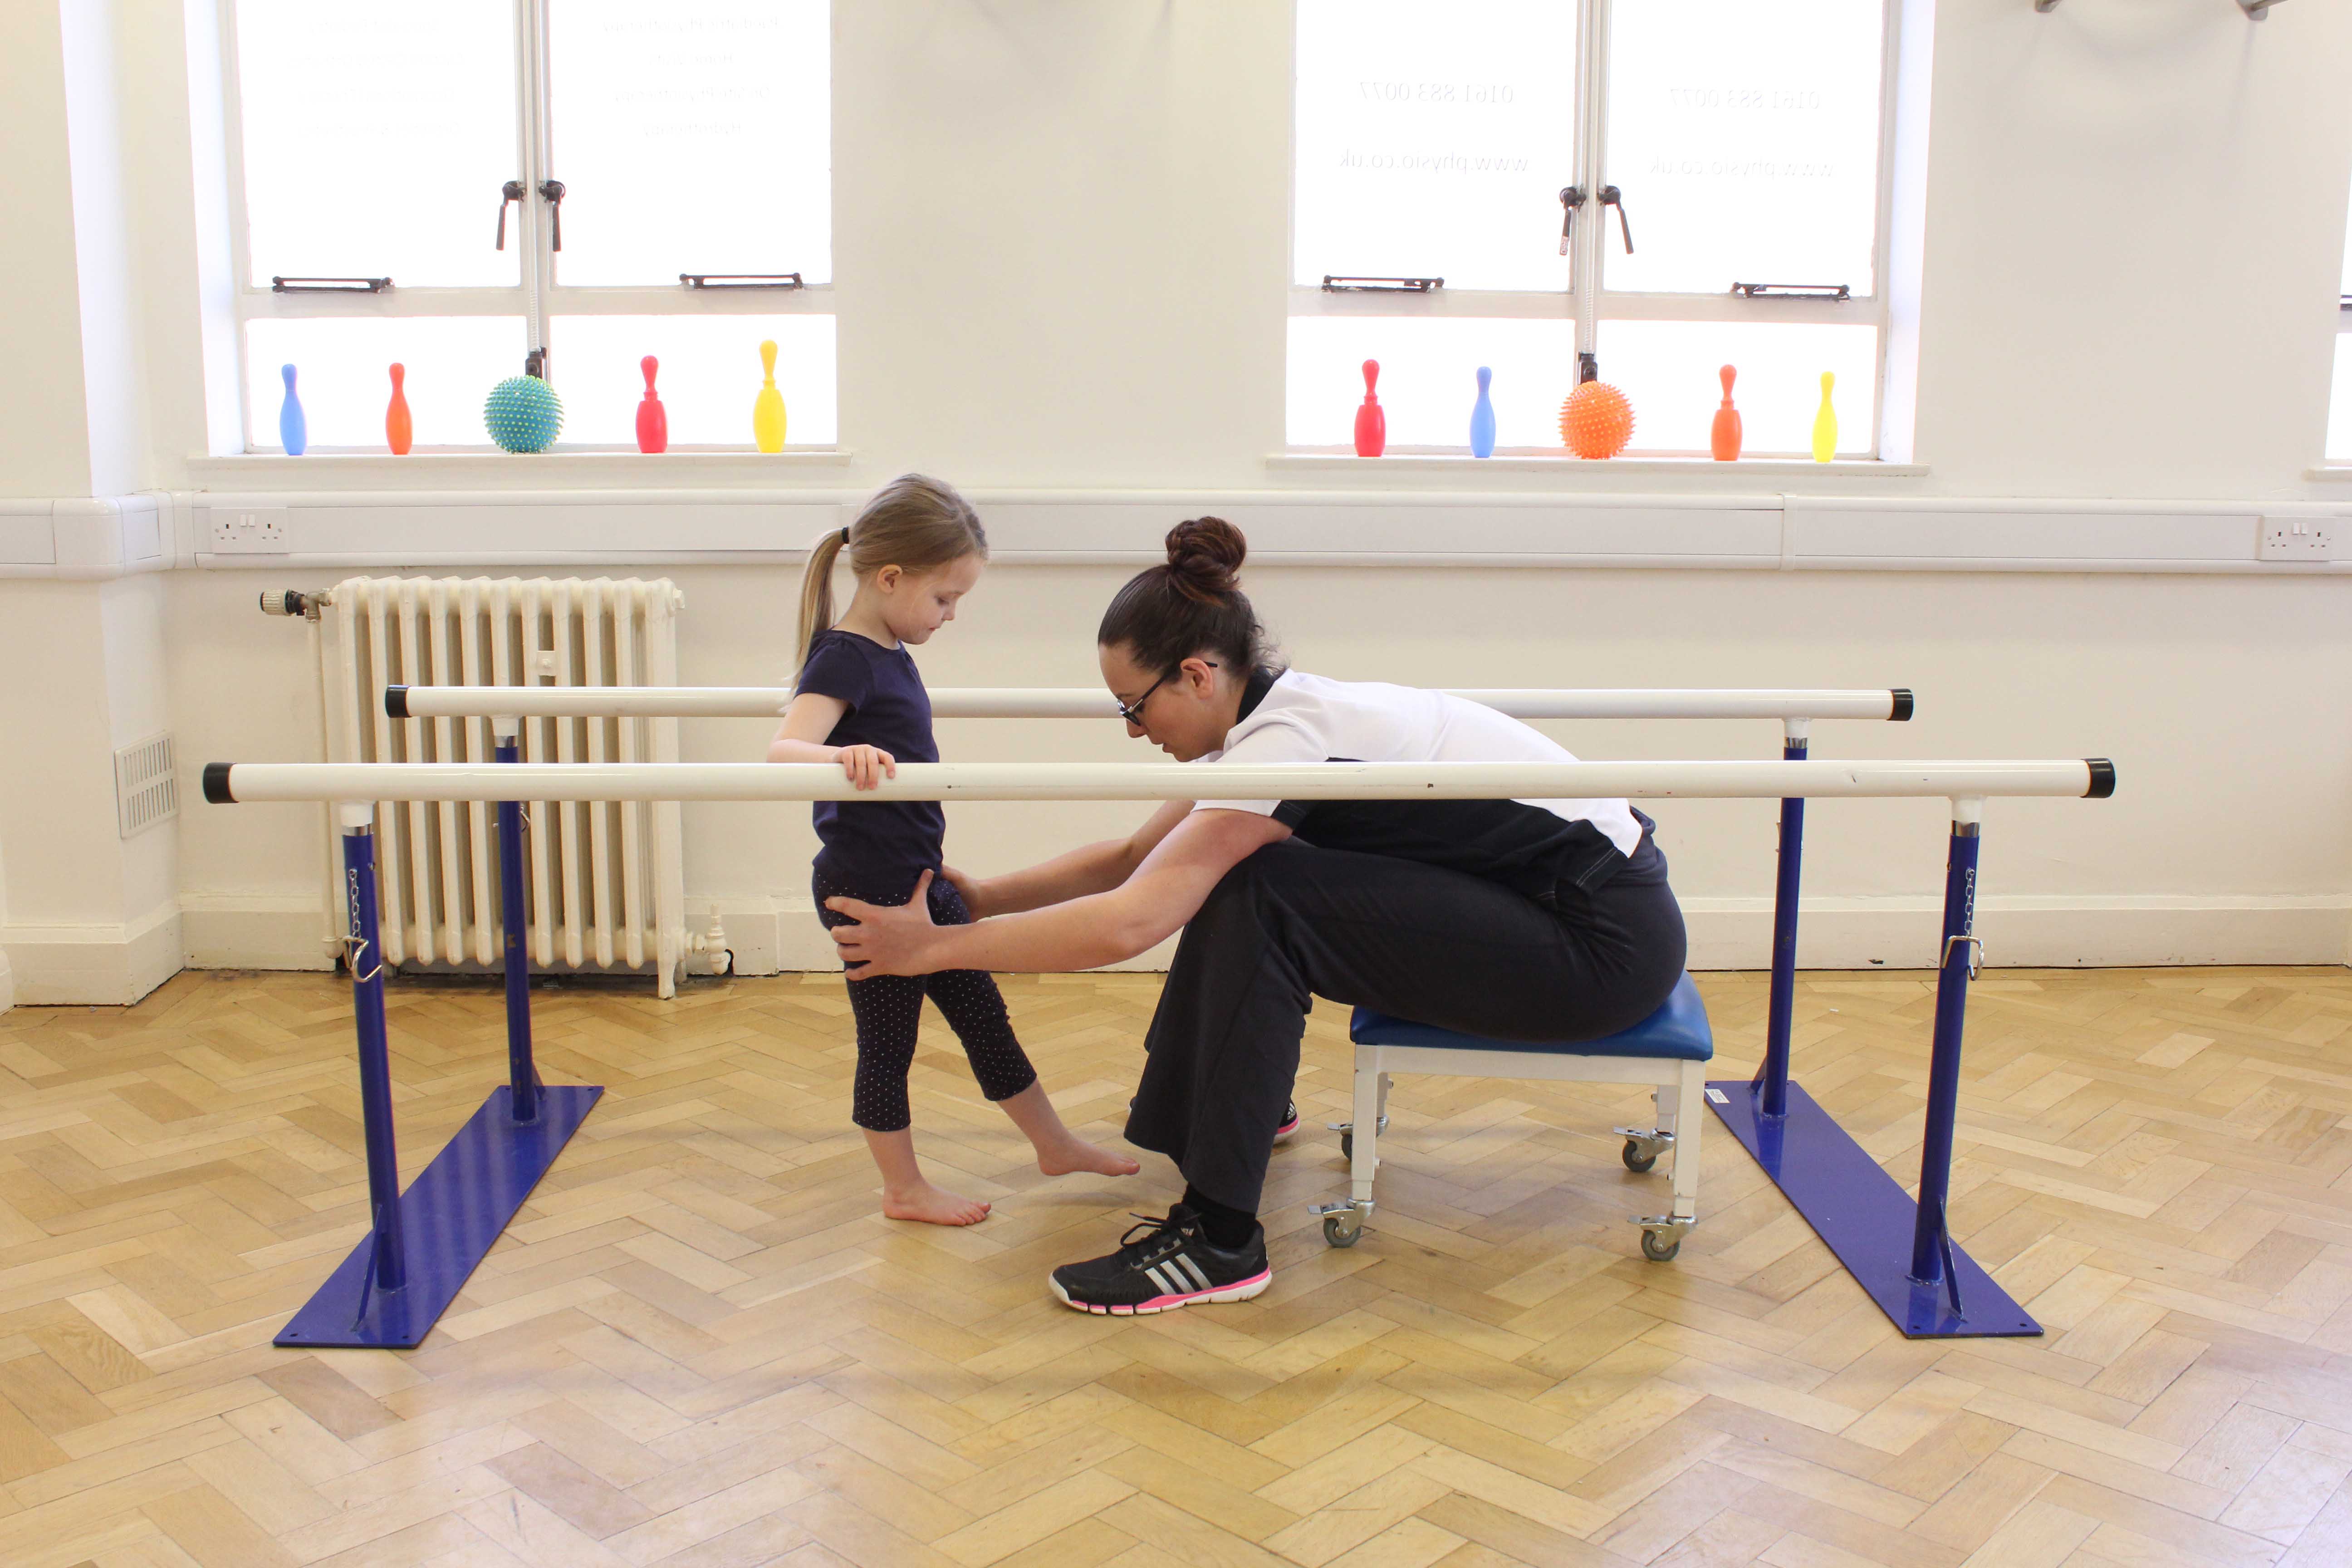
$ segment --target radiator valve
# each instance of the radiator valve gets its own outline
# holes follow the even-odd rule
[[[259,595],[260,607],[264,614],[304,618],[314,621],[320,617],[326,595],[314,592],[289,589],[263,590]]]

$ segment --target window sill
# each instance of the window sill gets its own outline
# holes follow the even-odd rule
[[[1883,478],[1919,478],[1929,473],[1926,465],[1843,458],[1825,463],[1801,458],[1746,458],[1722,463],[1705,458],[1622,458],[1599,460],[1523,452],[1477,458],[1457,452],[1402,452],[1367,458],[1349,451],[1303,448],[1268,455],[1265,464],[1275,470],[1368,472],[1381,468],[1410,472],[1463,473],[1480,470],[1563,475],[1584,474],[1598,479],[1612,473],[1793,477],[1802,475],[1870,476]]]
[[[2352,481],[2352,462],[2332,462],[2307,468],[2305,477],[2308,481]]]
[[[776,454],[740,450],[675,450],[656,455],[614,449],[554,450],[539,455],[473,450],[419,451],[398,457],[388,452],[314,452],[294,457],[270,452],[188,458],[189,480],[197,489],[246,488],[292,489],[307,480],[322,489],[398,488],[401,480],[520,483],[529,488],[676,488],[708,479],[736,480],[802,470],[845,468],[856,457],[848,447],[789,447]]]

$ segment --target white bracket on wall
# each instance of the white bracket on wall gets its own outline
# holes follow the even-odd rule
[[[2271,7],[2278,0],[2237,0],[2249,18],[2258,21],[2265,19]]]

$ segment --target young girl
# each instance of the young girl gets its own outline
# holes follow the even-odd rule
[[[838,763],[860,790],[875,788],[903,762],[938,762],[929,697],[905,645],[927,643],[978,581],[987,556],[985,534],[974,511],[950,485],[910,473],[880,489],[852,525],[824,538],[813,551],[805,570],[796,640],[803,659],[793,700],[767,754],[769,762]],[[883,1175],[886,1216],[964,1226],[986,1217],[991,1205],[936,1187],[923,1176],[913,1150],[907,1086],[923,998],[928,994],[962,1043],[981,1088],[1032,1142],[1044,1173],[1135,1174],[1139,1163],[1076,1138],[1062,1122],[1014,1036],[994,980],[982,970],[859,979],[851,968],[849,988],[858,1042],[853,1114]],[[923,894],[936,924],[966,924],[972,919],[953,884],[940,874],[944,814],[937,802],[814,803],[814,825],[822,844],[812,883],[819,917],[829,929],[849,921],[827,907],[835,897],[895,907]],[[857,588],[845,614],[834,619],[832,566],[845,550]]]

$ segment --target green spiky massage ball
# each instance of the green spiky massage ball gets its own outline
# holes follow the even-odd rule
[[[526,374],[506,379],[492,388],[485,404],[485,425],[493,442],[509,452],[542,453],[554,443],[562,427],[563,413],[560,398],[543,378]]]

